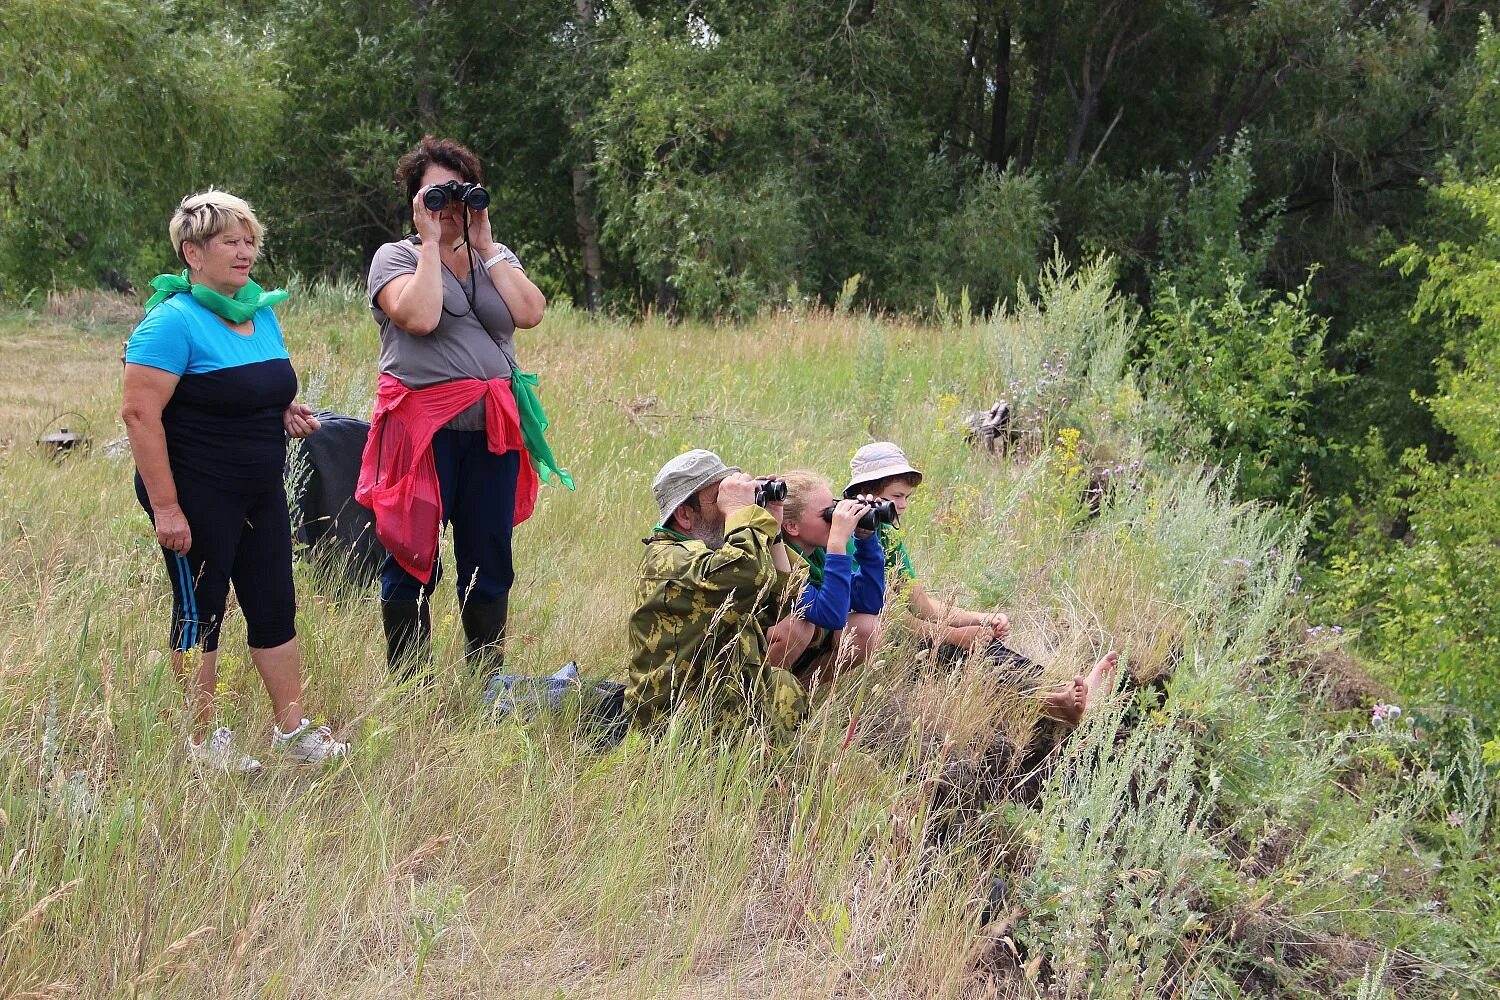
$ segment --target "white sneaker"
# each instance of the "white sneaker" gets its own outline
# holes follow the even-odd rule
[[[260,771],[262,766],[258,760],[238,752],[233,746],[234,732],[228,728],[220,726],[216,729],[208,740],[196,744],[189,738],[187,745],[188,757],[195,763],[232,773],[251,775]]]
[[[273,749],[286,754],[293,759],[303,763],[314,764],[322,763],[345,757],[350,743],[335,741],[330,726],[324,725],[314,727],[310,720],[303,718],[298,728],[285,734],[277,727],[273,726]]]

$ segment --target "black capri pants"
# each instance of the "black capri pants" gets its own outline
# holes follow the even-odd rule
[[[173,591],[173,615],[170,640],[174,652],[196,647],[207,653],[217,649],[231,581],[246,621],[248,645],[253,648],[273,648],[294,639],[296,606],[292,575],[290,521],[285,491],[280,481],[263,491],[248,493],[227,490],[182,476],[177,478],[178,503],[188,521],[192,544],[186,556],[162,548]],[[139,474],[135,478],[136,497],[155,524],[155,517]]]

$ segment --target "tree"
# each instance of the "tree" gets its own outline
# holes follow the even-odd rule
[[[1394,540],[1358,508],[1347,509],[1344,527],[1354,540],[1333,552],[1334,593],[1347,592],[1344,608],[1363,613],[1372,649],[1397,668],[1408,688],[1462,705],[1493,732],[1500,717],[1500,683],[1487,667],[1500,652],[1500,491],[1500,276],[1500,74],[1500,40],[1487,20],[1481,29],[1475,65],[1464,81],[1470,91],[1455,156],[1448,164],[1449,179],[1431,192],[1436,218],[1443,220],[1446,235],[1425,245],[1409,244],[1391,259],[1407,274],[1421,278],[1419,292],[1410,314],[1413,324],[1435,324],[1446,340],[1437,360],[1438,390],[1424,401],[1453,444],[1447,457],[1419,448],[1408,449],[1395,469],[1383,468],[1379,451],[1371,456],[1372,489],[1408,528],[1404,537]]]
[[[122,0],[12,0],[0,22],[0,279],[9,295],[22,296],[34,289],[97,282],[125,290],[173,263],[164,230],[171,211],[184,195],[211,186],[248,193],[254,168],[263,156],[276,104],[277,91],[261,86],[269,74],[263,47],[225,19],[216,31],[204,30],[191,16],[178,19],[176,5]]]

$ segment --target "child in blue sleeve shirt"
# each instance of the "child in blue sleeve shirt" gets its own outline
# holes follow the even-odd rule
[[[836,673],[863,662],[879,642],[879,617],[885,598],[885,556],[878,534],[856,529],[866,505],[856,499],[834,500],[831,482],[816,473],[798,470],[780,477],[788,484],[782,529],[789,550],[806,571],[806,580],[790,612],[768,632],[771,662],[796,674],[807,685],[830,680]]]

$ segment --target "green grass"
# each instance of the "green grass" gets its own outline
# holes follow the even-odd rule
[[[1037,714],[972,670],[939,673],[898,644],[823,700],[796,745],[705,738],[690,719],[602,754],[575,739],[568,721],[497,726],[476,713],[450,587],[435,599],[439,683],[418,695],[388,688],[374,595],[328,588],[299,563],[300,626],[310,703],[356,741],[352,760],[322,775],[278,766],[249,784],[196,774],[181,760],[185,716],[163,651],[170,596],[151,535],[130,489],[130,464],[102,447],[118,437],[118,355],[128,325],[70,303],[0,318],[0,357],[12,377],[0,400],[8,442],[0,466],[0,995],[676,997],[816,997],[1484,995],[1497,970],[1491,777],[1458,746],[1428,746],[1416,726],[1380,731],[1322,697],[1330,650],[1309,645],[1293,591],[1300,528],[1282,512],[1239,505],[1200,471],[1173,467],[1139,447],[1142,404],[1121,370],[1130,324],[1100,271],[1048,282],[1045,307],[1001,320],[927,325],[794,311],[731,327],[598,322],[560,310],[519,340],[523,366],[541,372],[555,451],[580,482],[576,493],[546,489],[536,516],[517,531],[511,668],[541,674],[572,658],[591,676],[621,676],[639,540],[653,523],[649,479],[669,456],[702,445],[755,472],[812,466],[839,480],[853,450],[873,435],[898,439],[928,475],[907,528],[923,580],[1013,615],[1017,646],[1066,677],[1112,646],[1124,651],[1133,684],[1067,743],[1035,809],[998,800],[1012,742],[1024,740]],[[310,287],[289,303],[282,320],[310,403],[362,413],[372,390],[377,334],[356,293]],[[256,740],[270,728],[267,705],[232,618],[221,654],[224,721]],[[1008,395],[1038,416],[1015,456],[986,456],[962,443],[960,416]],[[28,443],[61,410],[78,411],[95,448],[54,462]],[[1125,469],[1097,519],[1079,501],[1094,461]],[[978,923],[998,874],[1004,885],[990,923]]]

